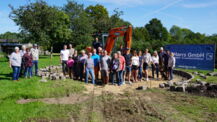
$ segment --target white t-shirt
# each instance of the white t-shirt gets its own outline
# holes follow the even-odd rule
[[[130,59],[132,60],[132,65],[140,66],[139,65],[139,57],[138,56],[134,56]]]
[[[152,56],[152,62],[155,64],[159,64],[159,57],[157,56]]]
[[[17,53],[13,52],[10,57],[10,61],[12,66],[15,66],[20,67],[21,65],[22,58],[20,53]]]
[[[69,57],[70,52],[68,51],[70,50],[65,49],[67,50],[61,50],[60,54],[61,56],[61,60],[63,61],[67,61]]]
[[[146,53],[148,54],[144,54],[143,57],[145,63],[149,64],[151,61],[152,60],[151,57],[150,53]]]

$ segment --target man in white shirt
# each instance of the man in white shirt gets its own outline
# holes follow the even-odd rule
[[[38,75],[38,64],[39,56],[39,52],[37,44],[34,44],[32,50],[31,48],[31,52],[33,59],[33,67],[35,67],[35,75]]]
[[[148,49],[146,49],[144,53],[143,58],[144,64],[143,65],[143,69],[145,73],[146,81],[149,81],[148,76],[148,67],[151,62],[152,58],[151,60],[151,54],[150,54]]]
[[[63,74],[66,75],[67,69],[67,63],[70,53],[68,49],[67,50],[67,45],[64,45],[64,49],[60,51],[60,61],[62,65]]]

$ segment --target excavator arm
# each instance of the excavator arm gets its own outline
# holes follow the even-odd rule
[[[124,26],[126,27],[120,27],[111,29],[109,32],[109,34],[106,42],[105,49],[108,53],[110,55],[114,46],[116,38],[119,37],[123,36],[124,38],[124,47],[125,49],[129,49],[129,50],[131,49],[132,37],[132,26],[127,26],[129,27]]]

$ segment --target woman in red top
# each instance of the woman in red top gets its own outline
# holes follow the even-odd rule
[[[26,79],[29,75],[29,78],[33,77],[32,76],[32,69],[33,63],[32,62],[33,60],[32,55],[29,48],[28,49],[27,47],[26,52],[23,57],[25,69],[25,72],[24,75]]]

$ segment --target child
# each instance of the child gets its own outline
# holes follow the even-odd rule
[[[67,62],[68,73],[71,80],[73,77],[73,71],[74,59],[73,61],[72,56],[69,56],[69,58]]]

